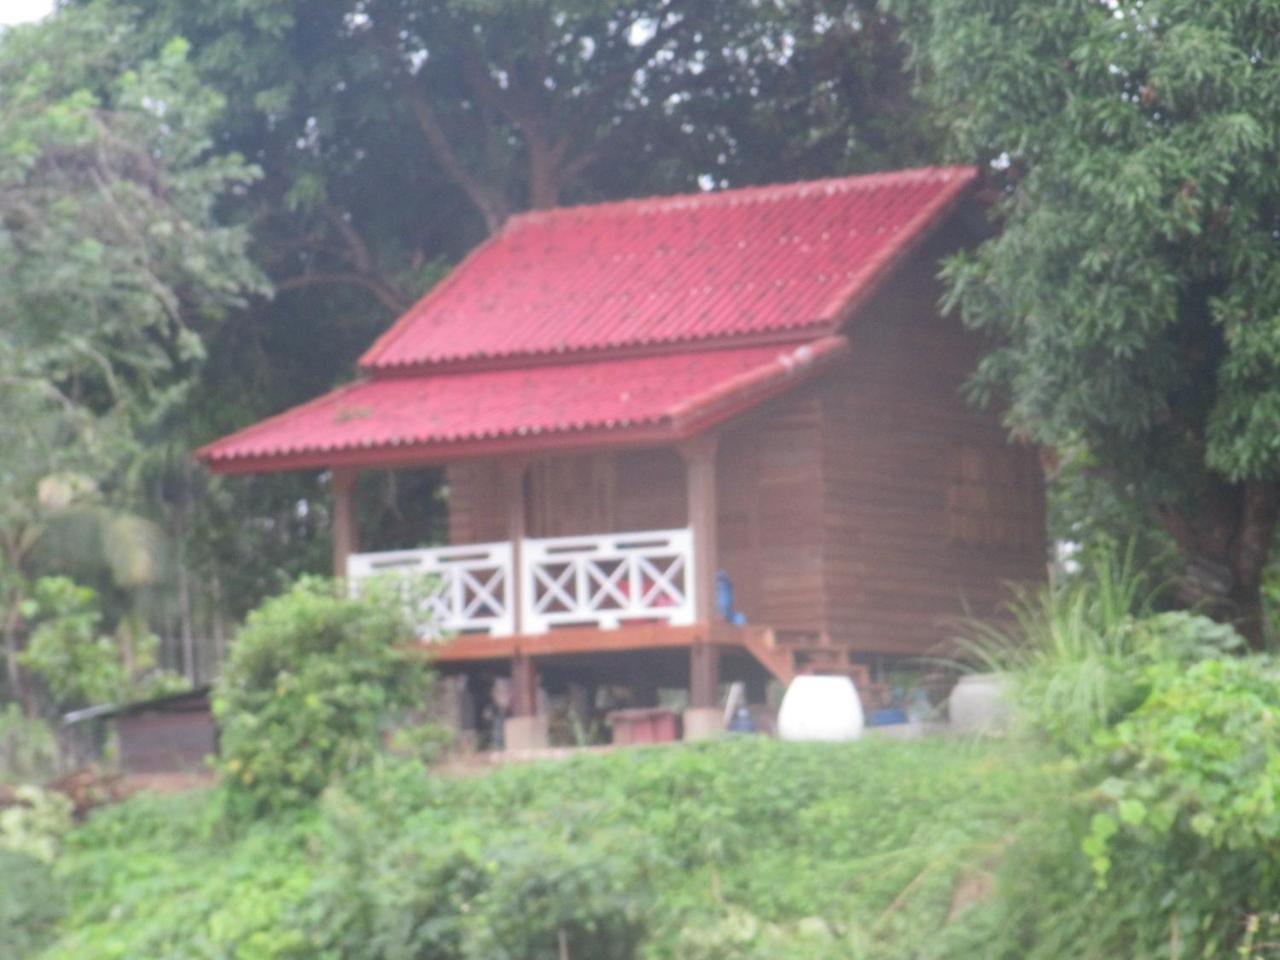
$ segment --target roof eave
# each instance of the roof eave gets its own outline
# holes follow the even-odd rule
[[[352,468],[388,469],[431,466],[460,461],[500,456],[577,450],[656,446],[675,443],[723,423],[814,378],[850,350],[848,342],[843,336],[830,336],[798,347],[776,361],[724,382],[665,411],[661,417],[642,423],[419,443],[359,447],[331,450],[301,450],[270,454],[218,458],[215,446],[202,448],[197,454],[213,473],[231,475],[313,469]]]

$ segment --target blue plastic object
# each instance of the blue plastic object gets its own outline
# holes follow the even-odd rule
[[[908,723],[908,716],[904,710],[897,708],[884,708],[873,712],[868,721],[868,726],[883,726]]]
[[[728,728],[729,732],[739,733],[752,733],[756,732],[756,726],[747,708],[741,706],[730,721]]]
[[[731,622],[735,622],[734,600],[734,587],[727,573],[722,570],[717,573],[716,582],[716,600],[717,614],[721,619]]]

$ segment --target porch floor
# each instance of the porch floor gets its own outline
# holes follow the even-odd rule
[[[702,643],[748,654],[775,678],[785,684],[794,677],[795,667],[790,651],[775,647],[770,628],[756,625],[709,624],[673,625],[661,622],[635,623],[611,629],[588,627],[559,628],[540,634],[519,634],[496,637],[481,635],[458,635],[442,643],[434,644],[434,660],[441,665],[459,665],[474,662],[506,660],[520,655],[537,658],[583,654],[606,654],[633,651],[691,648]]]

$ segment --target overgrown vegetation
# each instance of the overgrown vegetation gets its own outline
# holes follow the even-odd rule
[[[564,762],[506,767],[480,777],[440,777],[409,761],[381,760],[327,793],[321,802],[226,833],[207,795],[140,798],[101,812],[72,836],[57,872],[72,909],[48,958],[168,957],[321,958],[509,958],[600,960],[778,957],[938,957],[973,933],[966,915],[948,926],[956,880],[967,869],[981,870],[1003,843],[1030,783],[995,751],[978,744],[931,742],[795,746],[753,738],[694,746],[640,749]]]
[[[1280,826],[1276,812],[1280,807],[1280,662],[1270,655],[1240,655],[1245,642],[1231,627],[1183,611],[1153,612],[1145,578],[1124,561],[1102,554],[1081,576],[1023,594],[1012,609],[1012,625],[981,627],[969,649],[1013,675],[1022,735],[1051,748],[1062,792],[1039,809],[1030,806],[1002,867],[1001,895],[990,906],[997,927],[1006,932],[990,956],[1005,958],[1275,956],[1269,933],[1275,904],[1280,903]]]

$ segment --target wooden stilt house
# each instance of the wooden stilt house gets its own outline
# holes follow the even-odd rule
[[[1042,481],[1035,452],[1009,443],[996,417],[968,406],[960,393],[980,347],[955,319],[939,316],[939,258],[973,240],[975,170],[950,167],[533,212],[515,217],[395,323],[361,358],[362,380],[202,448],[200,458],[217,473],[303,469],[333,471],[335,572],[355,579],[389,569],[430,572],[438,576],[437,620],[451,635],[437,648],[441,667],[511,671],[516,715],[535,711],[539,677],[585,676],[688,687],[693,707],[714,707],[719,683],[729,677],[788,679],[798,670],[928,653],[963,612],[991,612],[1010,581],[1042,577],[1045,557]],[[350,499],[357,471],[447,466],[450,542],[409,551],[361,552]]]

